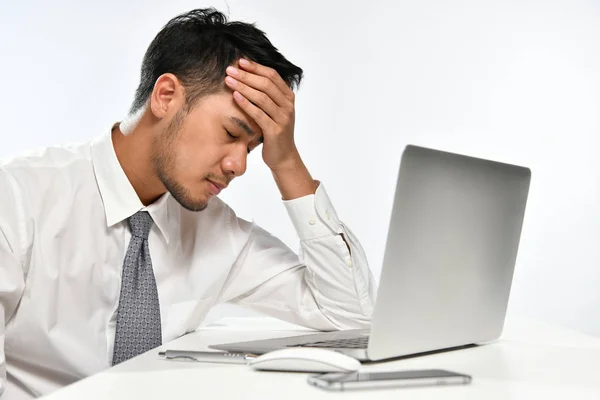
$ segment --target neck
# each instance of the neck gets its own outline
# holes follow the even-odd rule
[[[152,203],[165,193],[166,189],[160,180],[157,176],[152,163],[152,128],[143,117],[139,122],[128,134],[124,135],[118,124],[112,129],[112,140],[117,158],[122,168],[142,203],[146,206]]]

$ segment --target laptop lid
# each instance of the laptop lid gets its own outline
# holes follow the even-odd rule
[[[373,314],[371,333],[367,353],[369,359],[376,360],[448,348],[493,340],[499,336],[503,327],[524,215],[531,174],[527,168],[409,145],[404,150],[397,182],[376,306]]]

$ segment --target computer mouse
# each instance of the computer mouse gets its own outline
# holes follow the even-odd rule
[[[249,362],[250,366],[258,370],[282,371],[305,372],[350,372],[358,370],[361,364],[357,359],[332,350],[316,348],[296,347],[291,347],[283,349],[272,351],[259,356]]]

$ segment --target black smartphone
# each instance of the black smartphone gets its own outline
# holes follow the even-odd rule
[[[308,383],[323,389],[340,391],[345,390],[379,388],[405,387],[416,386],[428,386],[466,384],[471,383],[471,376],[444,370],[403,370],[405,371],[371,372],[329,373],[318,375],[308,376]]]

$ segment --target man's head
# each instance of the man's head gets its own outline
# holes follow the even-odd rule
[[[232,92],[224,83],[227,66],[236,64],[241,56],[274,69],[290,87],[298,86],[302,77],[302,70],[285,59],[261,31],[251,24],[239,22],[228,22],[223,14],[211,8],[194,10],[176,17],[167,23],[151,43],[144,57],[141,69],[141,78],[130,112],[130,116],[152,113],[153,126],[152,163],[156,174],[173,197],[185,208],[197,211],[205,208],[211,196],[216,194],[234,178],[245,173],[247,153],[261,143],[262,133],[258,125],[239,108],[233,99]]]

